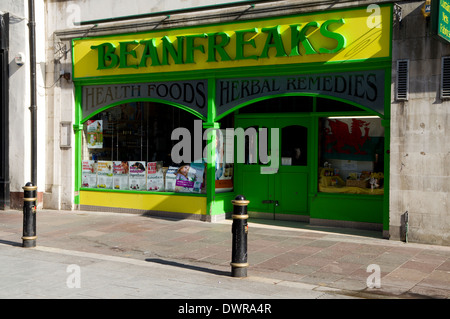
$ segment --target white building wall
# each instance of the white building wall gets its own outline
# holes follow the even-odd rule
[[[23,1],[3,1],[0,7],[1,11],[10,13],[9,48],[9,71],[10,75],[9,94],[9,131],[10,141],[9,145],[10,185],[10,192],[20,192],[25,184],[26,180],[30,178],[30,154],[25,145],[29,145],[29,133],[30,119],[29,112],[24,111],[30,106],[29,91],[29,52],[27,43],[28,37],[28,29],[27,24],[28,12]],[[25,60],[25,64],[21,66],[17,65],[14,61],[14,56],[20,52],[24,54]]]
[[[74,87],[71,79],[72,75],[71,52],[70,42],[63,41],[55,35],[55,30],[73,28],[73,21],[70,17],[71,11],[67,8],[73,6],[72,1],[56,2],[48,1],[46,9],[47,13],[46,48],[46,61],[47,65],[46,74],[46,103],[47,113],[46,132],[47,136],[46,145],[46,179],[44,198],[44,207],[51,209],[61,209],[72,210],[74,206],[74,161],[75,151],[74,134],[71,134],[70,148],[61,148],[61,122],[69,122],[73,124],[75,119],[74,96]],[[64,79],[63,74],[68,74],[70,78]],[[70,128],[70,133],[74,132]]]
[[[30,95],[30,61],[28,15],[28,1],[8,0],[0,0],[0,12],[9,13],[10,18],[9,31],[9,100],[9,134],[10,138],[9,147],[9,159],[11,203],[12,209],[21,204],[22,187],[31,180],[31,121],[29,108],[31,104]],[[45,72],[45,5],[43,0],[35,0],[36,24],[36,44],[37,108],[37,127],[38,133],[37,140],[38,153],[37,180],[38,192],[43,192],[45,182],[44,178],[45,162],[45,87],[43,76]],[[24,55],[24,65],[15,64],[15,56],[20,53]]]

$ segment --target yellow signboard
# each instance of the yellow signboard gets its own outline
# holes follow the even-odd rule
[[[322,12],[302,15],[213,25],[110,36],[73,39],[74,79],[106,76],[143,74],[166,72],[220,69],[228,68],[322,62],[336,62],[390,57],[391,33],[391,6],[372,5],[362,8],[339,11]]]

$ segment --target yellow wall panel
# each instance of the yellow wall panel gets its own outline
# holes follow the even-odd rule
[[[74,78],[83,78],[118,75],[147,74],[165,72],[172,72],[272,65],[282,65],[302,63],[341,62],[390,57],[392,15],[390,6],[377,6],[377,9],[370,10],[366,7],[337,11],[332,11],[259,20],[175,29],[141,33],[74,39],[73,46]],[[147,64],[141,65],[145,45],[140,41],[153,41],[160,61],[163,54],[162,39],[167,37],[177,51],[183,52],[182,62],[176,63],[170,55],[167,64],[153,65],[151,59],[146,60]],[[119,57],[123,51],[126,61],[120,66],[105,69],[99,68],[99,50],[91,47],[97,46],[108,43],[114,46],[113,55]],[[229,35],[229,42],[224,48],[231,59],[225,60],[216,54],[217,61],[210,61],[208,54],[213,44],[208,39],[221,32]],[[269,48],[268,55],[264,57],[263,53],[269,37],[266,28],[273,28],[279,25],[279,31],[286,55],[278,57],[274,47]],[[299,44],[299,54],[292,54],[293,44],[292,25],[297,25],[300,30],[304,30],[310,44],[316,52],[305,51],[305,45]],[[256,30],[245,34],[244,43],[239,46],[243,48],[245,58],[237,58],[237,32]],[[319,52],[321,48],[337,48],[337,40],[340,36],[345,37],[346,43],[344,47],[333,53]],[[327,29],[333,34],[322,32],[327,21],[335,21]],[[195,37],[187,49],[187,37]],[[309,27],[313,22],[319,27]],[[346,23],[337,23],[341,18]],[[188,50],[191,55],[189,59],[186,55]],[[127,42],[126,47],[120,48]],[[298,38],[294,43],[299,43]],[[257,58],[247,58],[252,56]]]
[[[199,214],[206,215],[206,197],[192,196],[183,196],[158,194],[138,193],[103,192],[91,191],[82,191],[80,193],[80,204],[83,205],[120,208],[125,208],[143,210],[149,210],[173,212],[193,214]]]

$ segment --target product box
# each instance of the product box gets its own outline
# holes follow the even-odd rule
[[[137,190],[142,191],[146,190],[146,162],[144,161],[130,161],[128,162],[129,170],[129,189],[132,190]]]
[[[150,191],[164,191],[165,186],[164,179],[163,166],[163,162],[148,162],[147,165],[147,190]]]
[[[168,192],[173,192],[175,191],[177,172],[179,168],[179,167],[170,166],[167,171],[165,177],[165,191]]]
[[[116,189],[126,190],[129,189],[128,178],[129,169],[127,161],[114,161],[113,164],[113,188]]]
[[[205,171],[206,171],[204,162],[200,162],[202,163],[193,163],[192,162],[190,170],[196,170],[190,173],[194,176],[194,182],[192,192],[197,193],[201,193],[203,188],[204,188],[205,182]]]
[[[111,161],[98,161],[97,166],[97,188],[110,189],[114,188],[113,187],[113,162]]]
[[[96,188],[97,186],[97,162],[96,164],[94,160],[83,160],[82,163],[82,187],[89,188]]]
[[[202,189],[204,170],[204,163],[192,163],[189,165],[184,165],[177,169],[175,192],[189,192],[200,193]]]
[[[354,187],[367,188],[369,187],[369,180],[365,179],[366,180],[353,180],[349,179],[347,180],[346,181],[346,186],[350,187]]]

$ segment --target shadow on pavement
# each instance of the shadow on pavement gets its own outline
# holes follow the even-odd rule
[[[0,240],[0,244],[2,244],[18,247],[22,247],[22,243],[16,242],[5,240]]]
[[[171,261],[155,258],[148,258],[144,261],[150,262],[171,266],[177,267],[199,271],[213,274],[223,276],[229,276],[231,275],[231,271],[221,271],[219,270],[206,268],[192,265],[185,264],[177,262]]]
[[[323,232],[328,233],[333,233],[345,235],[349,235],[366,237],[382,239],[382,231],[371,230],[352,228],[341,227],[325,226],[321,226],[311,225],[306,222],[277,220],[257,218],[249,218],[248,221],[252,223],[270,226],[274,226],[283,227],[302,230],[310,230]]]

